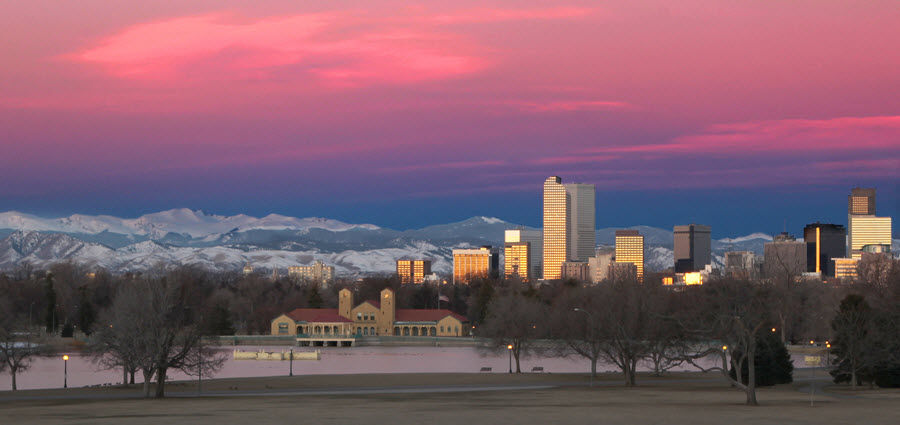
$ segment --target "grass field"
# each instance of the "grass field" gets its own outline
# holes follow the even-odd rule
[[[797,384],[761,389],[758,395],[761,407],[743,406],[744,394],[721,382],[710,381],[715,375],[691,374],[673,374],[663,379],[640,378],[638,388],[625,388],[615,375],[603,375],[599,387],[563,386],[547,389],[430,393],[343,395],[235,396],[190,398],[103,400],[2,401],[14,394],[8,392],[0,394],[1,423],[29,424],[83,423],[88,424],[266,424],[270,423],[359,424],[580,424],[786,424],[900,424],[900,390],[864,390],[853,392],[843,387],[827,387],[830,396],[817,395],[815,407],[809,406],[809,395],[798,390]],[[204,382],[204,391],[275,391],[293,389],[401,386],[543,384],[584,383],[584,376],[548,374],[509,375],[505,374],[411,374],[407,375],[355,375],[228,379]],[[69,394],[111,394],[134,393],[137,389],[89,388],[69,390]],[[170,386],[171,394],[196,391],[195,383],[181,383]],[[59,395],[63,390],[21,391],[15,395]]]

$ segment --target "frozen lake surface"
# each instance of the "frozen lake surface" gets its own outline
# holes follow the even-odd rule
[[[293,375],[328,374],[396,373],[478,373],[482,367],[491,367],[494,373],[507,373],[509,366],[507,354],[481,356],[477,349],[469,347],[321,347],[321,361],[293,361]],[[28,371],[17,374],[18,389],[61,388],[63,383],[64,362],[60,353],[57,357],[36,359]],[[228,360],[215,378],[278,376],[288,376],[291,362],[274,360],[232,360],[231,347],[224,347]],[[121,370],[100,370],[85,357],[71,353],[68,363],[68,387],[78,387],[109,383],[114,384],[121,383],[122,375]],[[574,356],[568,358],[546,357],[535,357],[523,359],[521,363],[522,372],[529,372],[535,366],[543,367],[546,373],[587,373],[590,369],[589,360]],[[291,347],[277,346],[237,346],[241,351],[288,351]],[[11,379],[8,372],[0,373],[0,390],[11,390]],[[170,370],[167,375],[174,380],[198,379],[186,375],[179,371]],[[803,355],[793,355],[794,367],[803,367]],[[618,371],[615,367],[605,364],[598,364],[598,371]],[[294,351],[313,351],[312,347],[300,347]],[[143,381],[140,372],[135,376],[136,384]],[[695,370],[689,366],[673,370]]]

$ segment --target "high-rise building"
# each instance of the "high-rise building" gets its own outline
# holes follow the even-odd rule
[[[891,245],[891,230],[892,226],[891,217],[860,216],[851,214],[849,218],[849,227],[850,231],[849,242],[849,258],[860,259],[863,247],[867,245]]]
[[[570,198],[565,186],[561,182],[561,178],[557,176],[551,176],[544,182],[543,193],[543,259],[542,266],[544,279],[558,279],[562,277],[561,271],[562,263],[569,258],[568,249],[570,226]]]
[[[425,280],[425,276],[431,274],[431,260],[419,259],[420,260],[410,259],[397,260],[397,273],[400,279],[401,284],[421,284]]]
[[[594,255],[596,231],[595,222],[596,211],[595,204],[595,194],[596,190],[593,184],[572,183],[564,185],[569,201],[569,229],[567,233],[568,241],[568,260],[579,261],[585,261]]]
[[[643,282],[644,258],[644,237],[636,230],[617,230],[615,233],[615,263],[631,263],[635,265],[636,271],[636,277],[639,282]]]
[[[846,230],[843,225],[830,224],[815,222],[804,227],[804,240],[807,244],[807,272],[819,273],[825,276],[834,276],[834,263],[831,259],[838,258],[842,258],[846,256]]]
[[[876,217],[876,190],[872,188],[853,188],[848,198],[848,221],[847,258],[861,259],[862,247],[866,245],[891,245],[891,217]]]
[[[873,188],[853,188],[848,198],[848,214],[855,215],[876,215],[876,190]]]
[[[854,279],[858,276],[857,267],[859,259],[847,258],[833,258],[835,274],[834,277],[842,279]]]
[[[704,270],[705,266],[711,264],[711,227],[706,225],[691,224],[687,225],[674,226],[674,249],[675,271],[677,273],[694,272]]]
[[[506,230],[505,234],[504,271],[507,278],[517,275],[523,280],[528,281],[532,281],[541,277],[541,269],[543,238],[541,230],[529,230],[517,229],[515,230]]]
[[[452,251],[453,255],[453,284],[468,284],[470,280],[477,278],[482,278],[495,277],[499,267],[499,254],[498,250],[489,246],[484,246],[477,249],[455,249]]]
[[[326,266],[321,260],[316,260],[311,266],[292,266],[288,268],[289,277],[290,276],[323,284],[328,284],[334,281],[335,269],[333,266]]]
[[[773,242],[764,244],[764,273],[766,278],[771,279],[793,279],[801,276],[806,272],[807,244],[786,233],[774,236]]]

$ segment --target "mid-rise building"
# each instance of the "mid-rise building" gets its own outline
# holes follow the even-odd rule
[[[568,261],[563,263],[562,271],[563,279],[573,279],[580,282],[586,282],[590,281],[591,277],[589,264],[588,262],[574,261]]]
[[[757,278],[759,269],[756,254],[751,251],[731,251],[725,253],[725,271],[726,275],[737,278],[750,279]]]
[[[496,277],[499,270],[499,250],[490,246],[485,246],[475,249],[455,249],[452,251],[453,255],[453,284],[467,284],[472,280],[478,278],[483,278]]]
[[[615,233],[615,263],[631,263],[635,265],[636,271],[636,277],[639,282],[643,283],[644,259],[644,237],[636,230],[617,230]]]
[[[711,227],[707,225],[690,224],[686,225],[674,226],[674,267],[676,273],[696,272],[704,269],[706,265],[711,264]]]
[[[815,222],[804,227],[804,240],[807,244],[807,272],[819,273],[824,276],[834,277],[834,263],[831,259],[838,258],[842,258],[846,256],[846,239],[847,235],[846,230],[843,225],[830,224]]]
[[[858,276],[857,265],[860,260],[852,258],[835,258],[831,260],[834,262],[835,278],[852,280]]]
[[[631,262],[622,262],[612,261],[609,266],[608,271],[608,279],[611,281],[624,281],[637,280],[638,272],[636,264]]]
[[[595,185],[579,183],[564,184],[569,201],[569,215],[570,213],[568,236],[568,260],[577,261],[586,261],[594,255],[596,234],[595,219],[596,214],[595,201]]]
[[[425,280],[425,276],[431,274],[431,260],[423,259],[401,259],[397,261],[396,268],[401,284],[421,284]]]
[[[322,284],[329,284],[334,281],[335,269],[333,266],[326,266],[321,260],[316,260],[312,265],[306,266],[292,266],[288,268],[289,276]]]
[[[570,201],[565,187],[558,176],[551,176],[544,182],[543,191],[543,278],[549,280],[561,278],[562,274],[561,270],[562,264],[569,258],[568,245],[571,218],[569,213]]]
[[[590,281],[594,284],[598,284],[609,277],[609,268],[614,258],[614,252],[598,252],[596,255],[588,260],[590,277]]]
[[[509,278],[516,276],[525,281],[532,281],[538,279],[541,275],[541,269],[543,238],[542,230],[533,230],[515,229],[505,231],[504,268],[505,276]]]
[[[773,242],[764,244],[764,273],[766,278],[771,279],[780,279],[791,280],[801,276],[805,273],[807,268],[806,264],[807,244],[786,233],[774,236]]]

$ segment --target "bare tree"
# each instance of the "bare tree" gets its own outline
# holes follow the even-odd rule
[[[12,309],[8,300],[0,300],[0,372],[7,370],[11,373],[12,390],[17,390],[17,374],[28,369],[35,358],[47,353],[46,343],[36,329],[29,327],[26,320],[20,320],[16,315],[12,314]]]
[[[561,342],[557,347],[556,354],[564,357],[574,354],[588,359],[591,363],[591,379],[597,376],[597,364],[603,354],[604,338],[604,331],[601,327],[601,323],[597,318],[607,306],[600,287],[575,288],[560,296],[554,306],[552,318],[553,336]]]
[[[520,359],[537,353],[541,351],[541,347],[536,344],[536,340],[546,333],[546,328],[538,326],[546,315],[546,307],[539,301],[512,292],[494,299],[490,305],[488,317],[484,325],[480,329],[480,335],[488,338],[483,350],[494,352],[502,352],[508,350],[510,345],[515,362],[516,373],[521,373]]]
[[[679,357],[703,371],[719,371],[734,386],[745,392],[747,405],[758,405],[756,394],[755,360],[757,336],[768,327],[771,322],[768,300],[769,287],[761,282],[725,278],[711,281],[698,288],[691,288],[683,294],[681,308],[681,324],[685,333],[685,349]],[[717,359],[712,366],[699,363],[699,360],[708,357]],[[746,363],[748,371],[748,380],[744,382],[740,372]],[[734,378],[729,375],[729,367],[738,372]]]
[[[602,357],[619,368],[623,373],[626,386],[632,386],[636,384],[636,371],[639,361],[647,355],[648,347],[646,342],[647,332],[653,319],[646,298],[646,287],[635,278],[615,279],[602,287],[603,297],[607,305],[596,318],[599,322],[599,328],[603,331],[601,349]]]
[[[101,328],[110,334],[105,336],[111,349],[107,354],[118,359],[111,361],[134,365],[141,369],[144,379],[144,397],[150,397],[150,381],[155,377],[156,381],[155,396],[160,398],[165,396],[166,375],[169,369],[190,369],[201,360],[212,365],[217,361],[211,350],[202,349],[200,326],[193,321],[186,301],[191,297],[190,286],[179,280],[178,273],[159,279],[140,279],[121,288],[111,307],[108,326]]]

